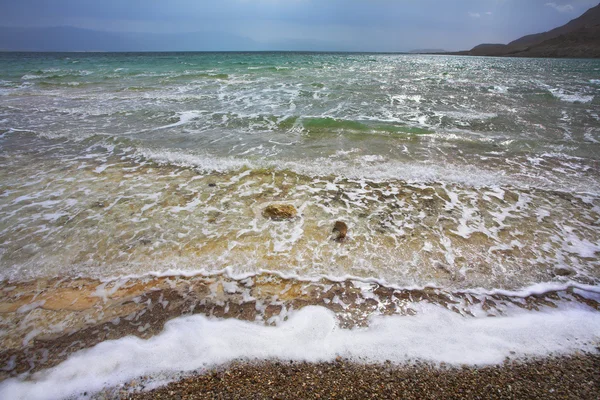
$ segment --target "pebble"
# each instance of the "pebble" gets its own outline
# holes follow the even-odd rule
[[[449,367],[443,368],[425,363],[398,366],[393,364],[355,364],[339,357],[332,363],[287,363],[273,362],[251,363],[234,363],[214,374],[197,375],[152,391],[133,394],[131,398],[139,400],[180,398],[185,399],[264,399],[268,398],[287,399],[330,399],[335,398],[358,399],[372,398],[385,399],[491,399],[564,399],[599,400],[600,394],[600,354],[549,358],[525,362],[511,361],[502,365],[482,367]]]

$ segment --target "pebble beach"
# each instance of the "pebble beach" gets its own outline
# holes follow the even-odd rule
[[[146,400],[157,399],[335,399],[405,399],[409,400],[432,399],[563,399],[596,400],[600,393],[600,357],[596,354],[581,354],[575,356],[526,361],[515,361],[508,359],[501,365],[476,368],[435,366],[417,363],[409,366],[395,367],[388,364],[376,365],[363,365],[340,360],[335,362],[314,364],[281,362],[237,363],[200,375],[192,376],[148,392],[133,394],[122,392],[118,395],[124,399]]]

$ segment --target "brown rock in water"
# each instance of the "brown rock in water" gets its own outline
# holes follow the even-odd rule
[[[575,274],[575,271],[572,270],[567,268],[558,268],[553,271],[554,276],[561,276],[565,277],[566,276],[570,276]]]
[[[341,241],[345,240],[347,233],[348,228],[346,223],[345,223],[341,221],[336,221],[333,228],[332,232],[337,234],[336,241]]]
[[[278,221],[283,220],[295,218],[297,216],[297,212],[296,208],[292,205],[288,204],[273,204],[268,206],[264,209],[262,213],[263,217]]]

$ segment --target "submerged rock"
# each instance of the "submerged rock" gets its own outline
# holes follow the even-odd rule
[[[567,268],[558,268],[553,271],[554,276],[562,276],[562,277],[574,275],[575,273],[576,272],[572,270]]]
[[[346,223],[345,223],[341,221],[336,221],[333,228],[332,233],[336,233],[337,235],[336,239],[334,240],[341,241],[345,240],[347,233],[348,228]]]
[[[263,217],[278,221],[283,220],[291,219],[297,217],[297,212],[296,208],[292,205],[288,204],[271,204],[264,209],[262,213]]]

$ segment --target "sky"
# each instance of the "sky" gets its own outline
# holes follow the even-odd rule
[[[381,51],[405,51],[417,49],[465,50],[482,43],[506,43],[527,34],[543,32],[563,24],[580,15],[589,8],[598,4],[599,0],[162,0],[0,0],[0,27],[48,27],[69,26],[108,32],[169,33],[202,32],[221,33],[250,39],[268,48],[276,43],[283,47],[300,42],[306,49],[327,47],[332,50]]]

